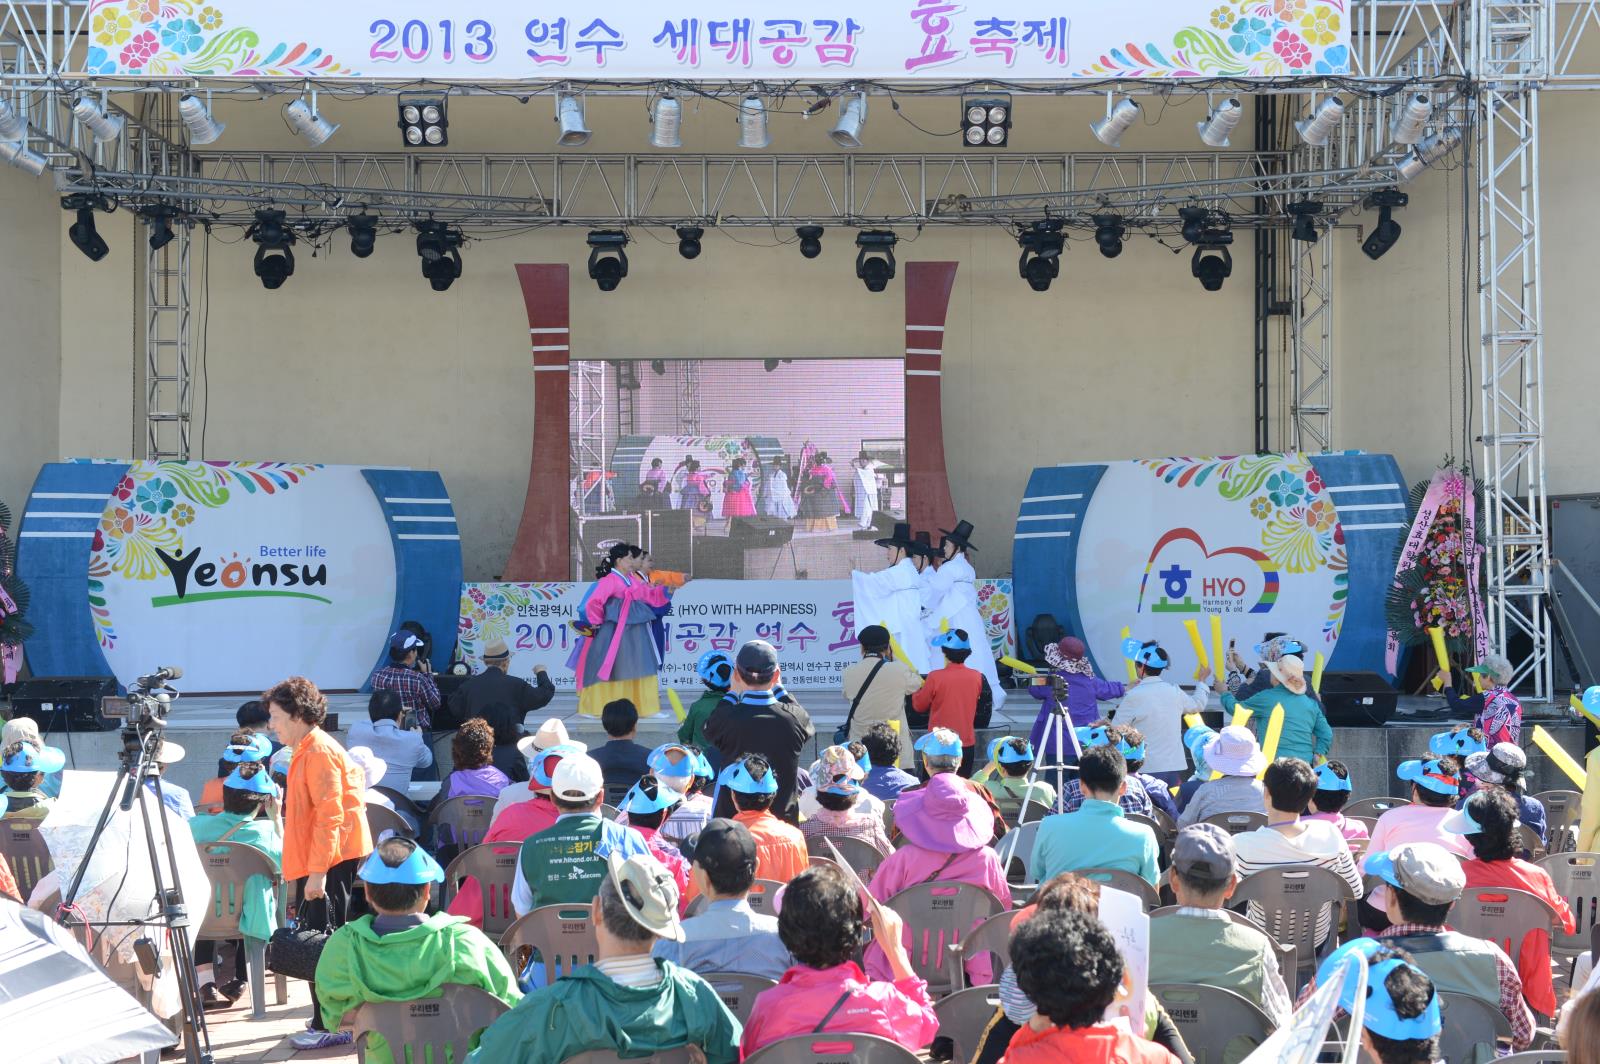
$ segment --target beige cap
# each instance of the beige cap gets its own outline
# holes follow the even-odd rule
[[[677,915],[679,893],[670,873],[652,857],[637,854],[624,859],[615,849],[607,855],[608,869],[612,885],[634,921],[658,937],[682,943],[686,937]]]
[[[1415,842],[1398,845],[1386,853],[1371,854],[1366,858],[1364,872],[1378,877],[1429,905],[1442,905],[1455,902],[1465,889],[1466,877],[1460,861],[1455,855],[1436,843]]]

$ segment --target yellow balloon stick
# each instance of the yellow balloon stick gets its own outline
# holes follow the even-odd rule
[[[1128,679],[1129,685],[1137,683],[1138,679],[1134,661],[1124,658]],[[1124,643],[1131,637],[1131,626],[1124,626],[1121,630],[1120,637]]]
[[[1587,774],[1582,765],[1572,758],[1544,728],[1536,725],[1533,732],[1533,741],[1551,760],[1559,768],[1571,779],[1578,790],[1583,792],[1586,784]]]
[[[1436,626],[1426,629],[1432,642],[1440,672],[1448,677],[1450,669],[1448,654],[1446,649],[1444,632],[1442,628]],[[1433,682],[1434,690],[1442,689],[1443,682],[1439,677],[1435,677]]]
[[[897,660],[910,664],[910,660],[906,655],[892,631],[890,629],[890,644],[891,650]],[[879,620],[879,625],[888,629],[887,620]]]
[[[945,633],[949,631],[950,624],[948,618],[942,618],[940,624],[940,629],[941,633]]]
[[[1038,674],[1038,669],[1032,665],[1010,656],[1004,656],[999,659],[1000,663],[1011,667],[1013,670],[1027,674]]]
[[[900,733],[900,725],[901,723],[899,719],[892,719],[888,722],[897,735]]]
[[[1199,726],[1204,723],[1200,714],[1196,713],[1185,714],[1183,719],[1187,729]]]
[[[1482,676],[1477,673],[1470,673],[1475,690],[1479,693],[1483,693],[1483,685]]]
[[[1264,763],[1261,771],[1256,775],[1258,780],[1263,778],[1267,766],[1275,759],[1282,732],[1284,717],[1283,707],[1279,704],[1274,707],[1268,722],[1265,739],[1263,745]]]
[[[1222,618],[1220,614],[1209,614],[1212,645],[1212,653],[1213,667],[1220,676],[1226,672],[1226,660],[1224,652]]]
[[[670,686],[666,686],[666,692],[671,706],[679,722],[683,722],[686,718],[686,713],[676,690]]]
[[[1207,653],[1199,631],[1198,622],[1193,619],[1186,619],[1183,624],[1189,636],[1198,661],[1195,679],[1199,678],[1200,674],[1209,664]]]
[[[1320,651],[1315,654],[1312,681],[1312,687],[1314,692],[1320,696],[1320,689],[1326,662],[1324,654]]]

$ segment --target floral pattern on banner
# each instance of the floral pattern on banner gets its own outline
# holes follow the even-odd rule
[[[114,574],[125,580],[146,581],[155,579],[167,571],[156,551],[172,555],[184,552],[183,529],[193,523],[198,508],[215,509],[225,504],[237,489],[249,494],[277,494],[289,489],[321,466],[309,464],[212,462],[135,463],[116,487],[92,540],[88,580],[90,606],[100,646],[108,649],[115,646],[116,634],[105,591],[106,581]]]
[[[457,639],[459,656],[471,661],[481,661],[483,647],[489,640],[510,638],[513,619],[519,616],[519,608],[525,609],[536,603],[557,601],[567,584],[556,582],[539,583],[500,583],[493,585],[495,591],[485,592],[481,587],[471,586],[465,588],[461,597]]]
[[[247,27],[228,28],[226,16],[214,5],[190,0],[97,0],[90,9],[90,43],[85,66],[90,75],[143,74],[147,75],[308,76],[354,75],[360,72],[335,61],[333,56],[303,42],[263,45],[257,32]]]
[[[1225,501],[1248,502],[1249,513],[1261,526],[1258,546],[1285,572],[1303,574],[1326,568],[1334,574],[1334,589],[1321,630],[1325,642],[1334,643],[1339,634],[1349,593],[1348,561],[1344,536],[1331,495],[1307,456],[1270,454],[1226,457],[1204,461],[1180,457],[1146,460],[1138,463],[1170,485],[1200,488],[1210,483]],[[1279,0],[1279,4],[1293,4],[1296,0]]]
[[[1013,656],[1016,650],[1012,626],[1012,580],[1008,578],[995,579],[978,579],[977,592],[979,612],[985,623],[986,633],[995,657]]]
[[[1191,25],[1175,33],[1169,46],[1128,43],[1109,52],[1078,72],[1081,77],[1254,77],[1339,75],[1351,73],[1350,47],[1335,43],[1347,17],[1345,0],[1240,0],[1212,8],[1205,25]]]

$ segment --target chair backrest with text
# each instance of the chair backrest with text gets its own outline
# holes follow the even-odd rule
[[[1196,1064],[1223,1064],[1225,1056],[1232,1058],[1260,1044],[1274,1029],[1273,1022],[1260,1007],[1236,992],[1217,987],[1197,984],[1153,984],[1148,989],[1162,1005],[1177,1027]]]
[[[701,973],[704,981],[710,984],[724,1004],[742,1025],[746,1022],[759,994],[776,986],[776,982],[768,978],[744,973],[726,972]]]
[[[1204,818],[1203,822],[1215,825],[1233,835],[1249,832],[1267,826],[1267,818],[1264,813],[1249,811],[1234,811],[1214,815]]]
[[[1230,903],[1255,902],[1262,910],[1262,925],[1277,942],[1297,949],[1297,968],[1304,970],[1315,965],[1317,957],[1319,921],[1326,907],[1354,901],[1354,890],[1342,876],[1317,865],[1286,865],[1254,872],[1241,881]],[[1337,913],[1333,913],[1332,928],[1337,931]]]
[[[1553,854],[1571,850],[1575,841],[1574,833],[1581,819],[1582,794],[1574,790],[1557,789],[1540,792],[1531,797],[1544,806],[1546,816],[1548,851]]]
[[[1600,925],[1600,854],[1567,852],[1552,854],[1537,863],[1550,875],[1556,891],[1566,900],[1575,920],[1576,929],[1573,935],[1565,935],[1563,925],[1558,921],[1552,922],[1551,941],[1553,950],[1566,956],[1574,956],[1591,948],[1592,928]]]
[[[537,908],[517,919],[500,938],[500,946],[514,969],[520,973],[535,951],[544,967],[545,985],[549,985],[583,965],[593,962],[597,951],[597,940],[589,906],[581,904],[555,904]]]
[[[376,1032],[386,1042],[397,1064],[405,1064],[408,1051],[414,1064],[463,1064],[471,1049],[473,1040],[510,1008],[506,1004],[482,989],[452,984],[442,987],[439,996],[404,1002],[366,1002],[354,1011],[354,1041],[361,1060],[365,1062],[367,1037]]]
[[[446,907],[457,892],[459,883],[468,876],[476,879],[481,889],[482,905],[482,931],[492,938],[497,938],[517,919],[510,898],[520,854],[520,845],[516,843],[492,843],[473,846],[453,859],[447,869],[441,906]]]
[[[489,828],[493,813],[495,798],[475,795],[463,795],[436,804],[430,809],[425,837],[432,837],[434,850],[452,846],[464,849],[481,843]]]
[[[950,977],[947,964],[948,948],[975,930],[975,925],[1003,910],[999,901],[984,887],[966,883],[922,883],[908,887],[894,895],[887,903],[905,922],[910,960],[917,975],[928,983],[929,993],[935,995],[957,989]]]
[[[233,940],[241,937],[240,922],[245,903],[245,884],[250,877],[258,875],[266,877],[277,891],[282,882],[270,858],[260,850],[248,844],[231,841],[204,843],[199,846],[201,860],[211,887],[211,893],[204,908],[198,939],[203,940]]]
[[[32,893],[34,886],[54,869],[53,860],[40,828],[40,820],[16,818],[0,821],[0,855],[4,856],[18,884],[24,904]]]
[[[1524,938],[1534,930],[1551,931],[1557,915],[1546,901],[1529,892],[1501,887],[1468,887],[1450,910],[1447,925],[1464,935],[1486,939],[1497,944],[1512,958],[1517,958]]]
[[[796,1035],[770,1044],[746,1057],[744,1064],[923,1064],[918,1055],[890,1040],[873,1035],[828,1032],[821,1034]]]

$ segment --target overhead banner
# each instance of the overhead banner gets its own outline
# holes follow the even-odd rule
[[[838,687],[843,670],[859,658],[850,581],[838,580],[758,581],[692,580],[675,593],[671,611],[664,619],[666,653],[662,671],[663,682],[686,689],[700,684],[695,667],[700,656],[713,649],[731,653],[748,640],[763,639],[776,646],[786,687]],[[574,690],[574,674],[568,662],[574,651],[576,634],[571,627],[588,583],[463,583],[457,649],[475,671],[481,671],[483,647],[491,640],[503,640],[512,653],[511,674],[531,678],[536,666],[544,666],[558,690]],[[1014,653],[1011,623],[1011,580],[978,580],[980,607],[996,657]]]
[[[1243,78],[1343,75],[1350,73],[1348,0],[1150,0],[1133,5],[1123,0],[1014,0],[994,7],[955,0],[854,0],[831,5],[692,0],[675,6],[647,0],[554,0],[530,5],[491,0],[463,7],[434,0],[396,0],[381,4],[331,4],[309,0],[98,0],[91,6],[90,39],[81,73],[94,76],[383,78],[474,82],[497,79],[852,81],[874,79],[943,81],[1102,79],[1110,77]]]

